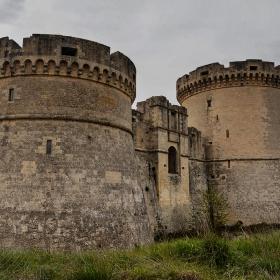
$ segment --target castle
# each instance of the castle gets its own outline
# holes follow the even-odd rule
[[[132,61],[120,52],[110,53],[110,48],[95,42],[66,36],[34,34],[29,38],[24,38],[22,47],[8,37],[0,38],[0,61],[1,153],[0,174],[1,178],[0,245],[7,247],[32,247],[36,246],[50,250],[88,250],[92,248],[128,248],[141,244],[151,243],[158,232],[175,233],[188,229],[191,213],[190,206],[197,191],[213,187],[226,194],[230,202],[230,224],[239,220],[246,224],[265,222],[279,223],[280,178],[279,173],[280,148],[277,141],[280,135],[280,85],[279,81],[280,67],[274,67],[274,63],[257,60],[249,60],[242,62],[231,62],[228,69],[217,63],[203,66],[177,80],[177,99],[182,106],[171,105],[164,96],[156,96],[137,104],[137,110],[130,110],[136,94],[136,69]]]

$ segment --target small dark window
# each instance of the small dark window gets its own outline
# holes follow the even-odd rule
[[[207,100],[207,108],[212,107],[212,100]]]
[[[46,154],[51,154],[52,152],[52,140],[47,140],[46,147]]]
[[[229,138],[229,130],[226,130],[226,137]]]
[[[14,89],[10,89],[9,92],[9,101],[13,101],[14,99]]]
[[[230,160],[228,160],[228,168],[230,168]]]
[[[250,66],[250,70],[257,70],[257,66]]]
[[[203,71],[202,73],[201,71],[201,76],[204,76],[209,74],[209,71]]]
[[[62,47],[61,50],[61,55],[72,56],[76,56],[77,50],[76,48],[64,47]]]
[[[171,146],[168,150],[168,173],[171,173],[176,174],[177,172],[177,152],[175,148],[176,147]]]

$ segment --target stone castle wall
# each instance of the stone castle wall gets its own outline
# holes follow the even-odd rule
[[[280,99],[280,92],[279,67],[275,68],[273,63],[256,60],[249,60],[244,62],[231,62],[229,68],[225,68],[221,65],[215,64],[202,67],[181,78],[177,82],[177,96],[182,105],[188,109],[189,119],[189,124],[201,131],[205,147],[205,159],[207,175],[209,186],[216,187],[227,194],[232,207],[230,219],[232,223],[240,220],[245,224],[265,222],[279,222],[279,201],[280,195],[278,170],[279,166],[280,152],[278,141],[280,134],[280,117],[279,113]]]
[[[134,121],[133,129],[134,133],[134,144],[137,156],[145,167],[142,172],[149,178],[149,182],[153,182],[152,189],[147,192],[146,197],[151,196],[147,193],[157,194],[156,198],[157,204],[152,207],[153,211],[150,211],[150,220],[153,220],[154,230],[156,235],[165,234],[176,234],[186,232],[190,224],[190,204],[189,181],[189,158],[188,137],[187,114],[186,109],[182,107],[170,104],[166,98],[162,96],[155,96],[137,104],[137,110],[133,111]],[[169,149],[173,149],[176,153],[174,161],[170,160],[172,156]],[[141,180],[143,191],[147,184],[147,180]],[[154,198],[149,200],[154,201]]]
[[[0,213],[0,246],[32,247],[36,246],[50,250],[89,250],[93,248],[130,248],[136,245],[153,242],[153,237],[168,234],[183,234],[192,226],[192,203],[200,190],[215,188],[227,194],[231,205],[230,222],[234,223],[240,220],[246,225],[263,222],[279,223],[280,178],[279,173],[280,152],[278,141],[280,134],[280,78],[280,67],[274,67],[274,63],[257,60],[250,60],[243,62],[231,62],[228,68],[216,63],[200,67],[177,80],[177,97],[182,106],[171,105],[164,96],[153,97],[137,104],[137,110],[130,110],[136,95],[136,69],[131,60],[120,52],[110,53],[110,48],[96,42],[65,36],[36,34],[24,39],[22,48],[8,37],[0,38],[0,131],[1,149],[0,176],[1,180]]]
[[[136,70],[132,62],[119,52],[110,55],[110,49],[97,43],[70,37],[51,35],[34,35],[24,40],[23,49],[7,38],[0,39],[1,50],[0,55],[1,74],[0,79],[0,133],[2,141],[0,170],[1,182],[1,221],[0,238],[2,246],[19,246],[30,247],[37,246],[48,249],[83,250],[99,247],[105,248],[128,247],[152,242],[153,238],[143,194],[138,183],[131,124],[131,104],[135,97]],[[46,150],[49,142],[51,146],[51,154]]]

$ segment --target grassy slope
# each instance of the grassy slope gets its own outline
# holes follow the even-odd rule
[[[203,238],[183,239],[167,242],[157,243],[153,246],[136,248],[130,251],[118,251],[114,252],[96,251],[84,254],[57,253],[49,253],[37,250],[27,251],[8,251],[4,249],[0,251],[0,279],[61,279],[73,279],[77,280],[96,279],[182,279],[190,280],[207,279],[280,279],[280,230],[268,233],[254,234],[230,240],[217,237],[213,235]]]

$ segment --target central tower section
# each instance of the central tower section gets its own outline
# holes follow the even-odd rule
[[[1,178],[1,245],[37,246],[53,249],[89,249],[93,247],[129,247],[150,242],[152,237],[142,193],[137,182],[131,126],[131,105],[135,98],[136,78],[136,69],[131,60],[120,52],[110,53],[110,48],[95,42],[66,36],[33,34],[30,38],[24,39],[22,48],[8,37],[0,39],[0,106],[1,112],[0,135],[2,142],[0,170]]]

